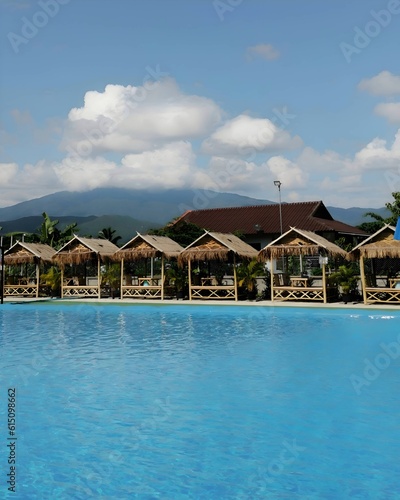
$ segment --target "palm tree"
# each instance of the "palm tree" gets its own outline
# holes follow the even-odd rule
[[[52,220],[45,211],[42,215],[44,219],[38,231],[37,237],[40,243],[46,244],[54,248],[60,248],[66,243],[73,237],[75,232],[78,232],[77,223],[72,223],[68,225],[62,230],[58,229],[59,220]]]
[[[43,212],[42,215],[44,219],[39,229],[39,237],[40,243],[46,244],[50,246],[54,247],[59,238],[60,231],[57,227],[59,220],[51,220],[51,219],[46,212]]]
[[[384,205],[391,213],[390,217],[384,218],[379,214],[372,212],[368,212],[363,215],[368,216],[373,218],[375,220],[372,222],[364,222],[357,227],[369,233],[373,234],[386,224],[390,224],[396,226],[398,218],[400,217],[400,192],[391,192],[394,199],[392,203],[389,202]]]
[[[254,298],[257,293],[257,282],[256,278],[260,276],[264,276],[265,272],[264,265],[256,259],[252,259],[249,263],[241,263],[237,269],[238,283],[239,287],[244,287],[246,290],[248,298]]]
[[[116,245],[118,244],[118,242],[121,238],[121,236],[115,236],[116,230],[111,228],[112,227],[108,227],[104,228],[100,231],[98,233],[99,238],[108,240],[112,243]]]

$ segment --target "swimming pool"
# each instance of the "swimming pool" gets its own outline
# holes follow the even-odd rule
[[[16,494],[10,493],[10,498],[53,499],[119,498],[162,499],[340,498],[371,499],[399,498],[399,447],[400,313],[349,309],[344,310],[232,306],[150,305],[121,306],[92,304],[5,304],[0,308],[1,390],[0,435],[3,441],[0,452],[1,494],[7,495],[6,475],[9,455],[6,407],[7,389],[16,387]]]

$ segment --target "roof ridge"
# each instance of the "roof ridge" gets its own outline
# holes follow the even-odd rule
[[[228,210],[240,209],[247,208],[245,209],[254,208],[268,207],[275,206],[279,206],[278,202],[274,203],[255,205],[231,206],[233,207],[216,207],[205,209],[196,209],[188,210],[174,222],[176,222],[183,217],[189,213],[198,212]],[[291,202],[282,202],[282,206],[295,205],[318,204],[323,202],[319,200],[317,201],[313,201]]]

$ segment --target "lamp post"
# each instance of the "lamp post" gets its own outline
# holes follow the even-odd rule
[[[283,233],[282,217],[282,213],[281,194],[281,185],[282,185],[281,181],[277,180],[275,180],[274,183],[274,185],[278,187],[279,195],[279,205],[280,223],[280,230],[281,236]]]

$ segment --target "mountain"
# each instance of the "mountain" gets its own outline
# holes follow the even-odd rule
[[[366,208],[354,207],[346,209],[334,207],[327,207],[333,218],[342,222],[344,222],[353,226],[357,226],[365,222],[369,222],[375,220],[369,216],[364,218],[364,214],[368,212],[372,212],[381,215],[384,219],[391,215],[389,211],[385,208]]]
[[[88,236],[97,237],[99,232],[104,228],[110,227],[116,231],[114,235],[122,237],[118,244],[125,243],[134,236],[136,232],[145,233],[150,229],[156,229],[162,225],[149,221],[138,220],[128,216],[110,215],[95,217],[97,216],[82,217],[70,216],[52,217],[52,220],[56,219],[59,220],[58,228],[63,229],[69,224],[76,222],[78,224],[76,233],[81,236]],[[14,233],[37,233],[39,228],[43,221],[43,216],[31,216],[9,221],[0,222],[0,226],[3,234]]]
[[[97,238],[98,232],[105,228],[110,227],[115,230],[115,236],[121,236],[121,239],[118,243],[119,245],[125,243],[135,236],[137,231],[144,234],[150,229],[155,229],[162,226],[159,224],[148,221],[138,220],[128,216],[111,215],[107,215],[99,217],[87,222],[78,224],[79,230],[78,234],[82,236],[87,235],[91,235]]]
[[[219,193],[212,191],[183,189],[179,190],[167,190],[156,192],[116,188],[100,188],[85,192],[72,192],[64,191],[20,203],[10,207],[0,208],[0,226],[3,226],[3,232],[18,231],[34,232],[42,221],[41,213],[46,212],[53,218],[60,219],[60,226],[76,221],[81,229],[80,234],[88,234],[97,235],[98,230],[107,227],[114,227],[124,239],[123,232],[126,237],[132,236],[136,231],[143,232],[148,229],[164,225],[187,210],[192,209],[217,208],[266,204],[275,203],[267,200],[262,200],[230,193]],[[390,214],[385,208],[365,208],[355,207],[346,209],[328,206],[328,209],[334,219],[347,223],[354,226],[373,219],[362,216],[370,211],[386,217]],[[130,219],[118,219],[118,216],[129,217]],[[98,221],[98,218],[108,216]],[[116,218],[110,220],[111,215]],[[26,218],[32,219],[29,223]]]
[[[245,206],[274,203],[266,200],[260,200],[235,194],[217,192],[201,190],[167,190],[156,192],[115,188],[99,188],[85,192],[72,192],[64,191],[20,203],[10,207],[0,208],[0,221],[9,221],[29,216],[40,215],[45,211],[52,217],[72,216],[79,217],[111,215],[122,215],[163,225],[181,214],[188,209],[217,208],[235,206]]]

